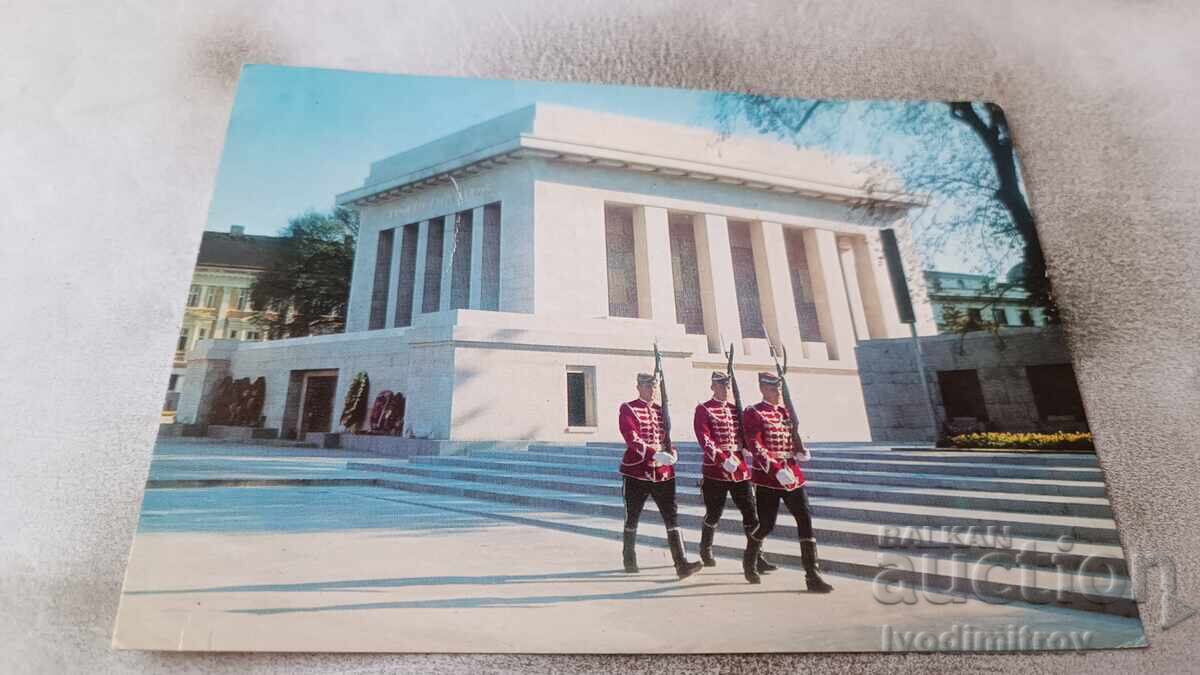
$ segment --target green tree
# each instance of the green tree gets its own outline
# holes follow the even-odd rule
[[[358,226],[357,212],[339,207],[328,213],[309,212],[291,219],[281,233],[284,240],[280,253],[271,266],[255,280],[251,288],[253,306],[261,312],[253,321],[264,328],[270,338],[297,337],[340,332],[344,330]]]
[[[1049,322],[1058,320],[1034,217],[1024,191],[1010,127],[1004,111],[996,104],[963,102],[853,102],[789,99],[742,93],[721,93],[716,96],[716,119],[726,135],[741,122],[757,131],[787,140],[800,147],[826,147],[844,143],[845,122],[854,121],[853,128],[867,136],[863,143],[877,156],[888,156],[874,163],[876,168],[886,168],[887,172],[875,172],[873,176],[896,176],[901,184],[891,184],[889,178],[870,178],[867,187],[874,190],[902,190],[924,195],[930,203],[912,218],[919,227],[918,240],[926,254],[945,250],[950,241],[968,234],[979,239],[972,253],[980,259],[971,262],[1006,259],[1013,250],[1021,251],[1023,285],[1032,303],[1043,308]]]

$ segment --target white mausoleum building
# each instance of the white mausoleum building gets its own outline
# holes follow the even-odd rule
[[[895,227],[905,255],[921,335],[936,333],[905,219],[915,201],[906,195],[867,193],[860,163],[761,139],[716,136],[713,131],[537,103],[372,164],[363,187],[339,195],[337,203],[360,211],[360,229],[345,334],[265,342],[206,341],[190,352],[179,420],[203,423],[213,385],[222,377],[266,377],[265,425],[285,435],[333,430],[353,374],[368,372],[372,396],[386,388],[406,395],[405,432],[435,439],[585,441],[618,440],[617,406],[634,396],[634,374],[652,369],[651,344],[657,339],[663,352],[678,438],[690,439],[691,409],[709,395],[709,372],[724,367],[723,346],[733,342],[746,403],[757,400],[756,371],[772,368],[767,339],[789,348],[791,385],[805,436],[813,440],[862,441],[871,437],[853,349],[859,340],[909,336],[908,326],[900,323],[880,244],[880,227]]]

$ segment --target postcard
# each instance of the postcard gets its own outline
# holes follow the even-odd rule
[[[929,652],[1056,651],[1145,646],[1142,622],[1013,142],[1014,122],[992,102],[806,100],[747,93],[393,75],[250,65],[242,73],[163,401],[162,419],[120,603],[114,647],[146,650],[602,653]]]

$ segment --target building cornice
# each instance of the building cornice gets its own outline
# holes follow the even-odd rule
[[[735,167],[576,143],[523,134],[517,138],[391,179],[339,194],[336,199],[338,206],[358,207],[396,199],[411,193],[491,170],[514,161],[531,159],[607,168],[662,175],[700,182],[713,182],[853,205],[869,205],[900,209],[923,205],[926,201],[915,195],[895,192],[871,191],[855,187],[776,175]]]

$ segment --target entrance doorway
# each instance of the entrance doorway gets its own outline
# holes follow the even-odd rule
[[[336,371],[329,373],[310,373],[305,376],[302,397],[299,431],[302,438],[305,433],[316,432],[327,433],[331,431],[334,399],[337,383]]]

